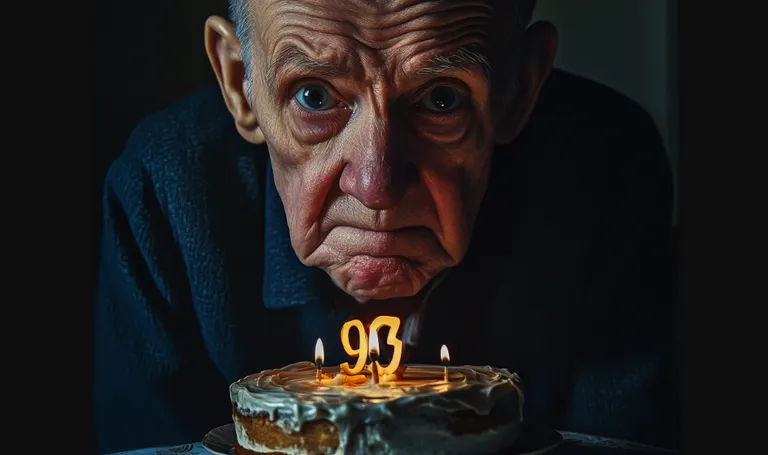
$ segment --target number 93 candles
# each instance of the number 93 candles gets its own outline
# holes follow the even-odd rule
[[[337,366],[325,364],[324,347],[321,338],[316,341],[313,361],[305,361],[247,376],[229,386],[237,439],[235,451],[239,455],[265,453],[300,455],[307,454],[467,454],[494,453],[510,446],[519,438],[523,399],[522,383],[518,375],[506,369],[487,366],[451,366],[450,354],[446,344],[435,350],[435,364],[401,364],[404,343],[397,337],[401,319],[383,314],[375,319],[367,327],[358,319],[347,321],[340,329],[341,343],[349,359]],[[392,358],[383,364],[382,346],[387,346]],[[379,331],[385,327],[389,330],[386,340],[379,340]]]

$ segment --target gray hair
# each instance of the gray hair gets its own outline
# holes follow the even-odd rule
[[[230,19],[233,24],[240,46],[240,54],[244,67],[245,79],[247,94],[250,101],[253,97],[253,79],[252,81],[253,67],[252,54],[253,48],[252,30],[253,24],[253,13],[252,0],[229,0],[229,11]]]
[[[229,0],[229,11],[230,19],[234,26],[236,34],[240,43],[240,52],[244,67],[247,93],[250,99],[253,95],[253,83],[252,79],[253,63],[252,59],[253,53],[253,49],[252,28],[254,23],[253,18],[253,11],[252,2],[255,0]],[[505,6],[513,4],[513,13],[524,28],[531,22],[536,0],[516,0],[513,2],[509,0],[496,0],[501,2]],[[487,65],[487,61],[482,63]]]

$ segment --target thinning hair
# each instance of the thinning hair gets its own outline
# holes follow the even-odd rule
[[[475,49],[475,46],[464,46],[447,55],[441,55],[430,58],[427,65],[417,70],[417,74],[422,75],[429,75],[440,74],[458,67],[475,65],[480,67],[487,77],[491,77],[491,66],[486,55]]]
[[[247,92],[249,97],[253,97],[253,82],[252,78],[253,70],[253,40],[252,36],[254,23],[252,0],[229,0],[229,16],[234,26],[237,37],[240,43],[240,52],[244,67]],[[436,57],[430,67],[420,70],[420,74],[432,74],[440,72],[461,64],[479,64],[488,75],[490,75],[490,65],[487,59],[482,54],[473,52],[472,49],[466,49],[462,48],[448,56]],[[503,14],[515,17],[515,21],[524,29],[531,21],[537,0],[494,0],[501,3]]]

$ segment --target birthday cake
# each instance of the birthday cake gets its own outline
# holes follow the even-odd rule
[[[319,371],[316,363],[300,362],[279,369],[269,370],[243,378],[229,386],[237,441],[235,451],[238,455],[271,453],[295,455],[306,454],[494,454],[512,445],[520,434],[523,398],[519,377],[505,369],[466,366],[446,367],[435,365],[401,365],[392,373],[385,372],[374,380],[370,366],[355,374],[346,374],[350,368],[331,367]]]

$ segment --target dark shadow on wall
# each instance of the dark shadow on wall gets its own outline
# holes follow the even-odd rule
[[[677,153],[672,161],[675,189],[674,212],[674,218],[673,222],[677,227],[679,212],[678,213],[679,195],[679,120],[679,86],[678,65],[679,59],[678,36],[679,12],[678,0],[668,0],[668,19],[670,32],[668,36],[669,41],[668,52],[668,73],[669,83],[668,87],[669,107],[669,137],[670,145]]]

